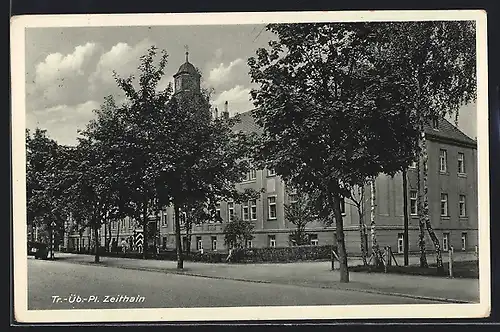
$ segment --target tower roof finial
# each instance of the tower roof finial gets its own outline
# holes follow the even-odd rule
[[[188,45],[184,45],[185,51],[185,58],[186,62],[190,62],[188,60],[189,51],[189,49]]]

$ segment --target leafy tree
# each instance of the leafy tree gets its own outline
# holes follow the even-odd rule
[[[294,225],[295,225],[295,229],[292,233],[291,236],[297,245],[304,245],[309,243],[309,239],[306,233],[305,229],[307,225],[317,219],[315,210],[311,200],[302,194],[296,194],[296,201],[284,205],[284,209],[285,219]]]
[[[253,239],[255,237],[253,235],[254,223],[248,220],[243,220],[235,216],[224,228],[224,242],[226,246],[231,247],[238,249],[245,248],[248,241]]]
[[[107,97],[99,110],[95,110],[96,119],[90,121],[85,130],[81,131],[81,137],[76,148],[71,169],[73,170],[71,185],[68,193],[74,203],[72,207],[73,215],[92,230],[94,239],[95,262],[99,262],[100,239],[99,234],[101,227],[112,220],[120,219],[127,214],[127,192],[122,180],[126,179],[128,162],[123,153],[122,147],[125,137],[125,127],[120,117],[120,109],[116,107],[113,98]]]
[[[420,266],[427,267],[427,261],[425,255],[425,237],[424,230],[426,229],[435,247],[438,272],[443,270],[440,242],[433,230],[428,211],[428,196],[427,163],[428,159],[424,128],[433,120],[448,116],[453,116],[458,119],[460,107],[476,99],[476,46],[474,21],[431,21],[429,22],[403,22],[379,24],[370,24],[369,28],[377,42],[376,65],[382,75],[392,82],[397,82],[398,90],[407,92],[389,101],[391,106],[406,105],[404,113],[420,136],[416,147],[410,147],[414,156],[419,156],[421,160],[417,165],[422,182],[418,181],[419,228],[420,226],[419,245],[421,253]]]
[[[240,182],[249,165],[245,158],[249,156],[251,136],[233,132],[232,127],[237,119],[212,119],[207,96],[200,91],[186,91],[173,95],[171,86],[160,92],[157,88],[167,62],[167,56],[164,50],[157,67],[154,62],[158,51],[153,45],[142,58],[139,67],[139,88],[134,87],[134,77],[122,78],[115,75],[116,81],[128,98],[128,103],[123,107],[122,120],[125,125],[124,139],[127,143],[122,146],[123,157],[128,163],[126,174],[127,187],[132,188],[129,196],[142,211],[143,226],[146,234],[148,207],[152,198],[158,200],[157,207],[170,206],[174,208],[178,268],[183,268],[183,258],[181,242],[181,226],[179,220],[181,209],[197,204],[208,204],[209,210],[214,210],[213,206],[216,201],[228,198],[237,199],[247,197],[245,193],[237,192],[233,184]]]
[[[212,212],[214,210],[209,210],[208,204],[204,204],[204,202],[197,201],[185,205],[181,210],[185,215],[183,227],[185,231],[186,241],[186,246],[185,251],[189,253],[191,248],[192,238],[192,231],[194,226],[210,221],[221,221],[216,219]]]
[[[171,153],[167,146],[172,142],[172,128],[165,122],[165,117],[172,116],[167,106],[172,94],[172,88],[170,84],[163,91],[157,91],[158,84],[164,73],[164,69],[167,63],[167,53],[163,50],[158,65],[154,64],[158,49],[154,45],[140,59],[138,83],[138,87],[134,86],[135,80],[134,75],[123,79],[114,73],[115,80],[127,97],[127,101],[121,109],[120,120],[124,127],[123,137],[119,147],[125,167],[124,185],[129,189],[127,195],[135,207],[134,217],[141,221],[144,234],[148,234],[148,216],[151,209],[151,204],[156,196],[156,186],[161,168],[169,164],[165,153]],[[143,258],[147,257],[147,245],[144,245]],[[168,205],[168,200],[160,203],[155,208],[160,209],[162,204]]]
[[[353,186],[381,173],[394,174],[410,158],[404,155],[405,150],[399,148],[401,136],[415,137],[398,110],[405,105],[401,105],[396,109],[387,106],[388,101],[395,97],[390,81],[381,80],[375,73],[372,38],[365,24],[270,24],[266,28],[275,33],[279,39],[269,42],[269,49],[262,48],[257,50],[256,55],[248,60],[252,81],[260,86],[252,92],[252,98],[257,109],[254,113],[258,123],[264,130],[256,157],[261,159],[287,182],[291,182],[305,193],[312,194],[317,191],[321,209],[320,214],[326,217],[334,215],[340,261],[341,281],[348,282],[349,278],[340,203],[343,197],[348,197]],[[401,151],[397,159],[393,151]],[[384,88],[381,94],[380,85]]]
[[[50,257],[53,257],[53,240],[61,237],[65,230],[65,222],[68,215],[68,202],[65,198],[64,187],[67,180],[65,176],[66,172],[66,156],[67,148],[63,146],[58,145],[56,141],[48,137],[46,130],[36,128],[32,136],[29,130],[26,131],[27,171],[27,217],[28,227],[44,230],[48,233],[44,236],[50,245]]]

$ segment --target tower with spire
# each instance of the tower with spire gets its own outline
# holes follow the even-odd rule
[[[200,119],[203,119],[207,121],[211,118],[210,104],[207,98],[209,98],[202,93],[200,83],[201,75],[194,65],[189,62],[189,51],[187,46],[185,46],[185,61],[179,68],[176,74],[173,75],[174,79],[174,98],[180,107],[187,107],[191,112],[195,112],[200,115]]]
[[[200,82],[201,75],[197,70],[194,65],[189,62],[189,50],[187,46],[185,46],[185,61],[179,68],[176,74],[174,74],[174,90],[175,94],[187,91],[195,93],[201,93]]]

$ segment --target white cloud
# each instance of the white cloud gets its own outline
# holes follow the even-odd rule
[[[248,111],[254,108],[252,103],[250,100],[250,88],[246,88],[240,85],[238,85],[233,88],[222,92],[216,97],[212,103],[214,107],[217,107],[221,112],[223,109],[225,101],[228,101],[228,109],[231,115]]]
[[[152,44],[148,39],[145,39],[133,46],[123,42],[120,42],[114,45],[109,51],[102,54],[97,64],[96,69],[89,77],[89,82],[91,85],[91,89],[98,89],[100,83],[109,84],[115,84],[112,72],[115,71],[122,77],[126,77],[137,71],[137,68],[140,62],[140,57],[145,54],[147,50]]]
[[[47,56],[44,61],[36,65],[35,77],[35,81],[38,87],[52,84],[55,80],[73,75],[84,75],[83,66],[86,60],[88,60],[94,52],[97,44],[89,42],[84,45],[76,46],[72,53],[65,55],[58,53],[52,53]]]
[[[219,59],[221,58],[223,54],[223,50],[220,48],[218,48],[215,52],[215,56],[218,60]]]
[[[75,105],[59,105],[44,109],[35,110],[27,113],[26,124],[26,128],[33,129],[38,126],[43,129],[47,129],[49,136],[57,141],[58,143],[68,145],[75,145],[77,142],[77,129],[84,129],[88,122],[95,117],[93,110],[99,108],[101,104],[96,101],[91,100],[89,101]]]
[[[221,63],[216,67],[209,71],[208,80],[209,83],[215,86],[217,86],[230,80],[233,78],[235,70],[242,67],[244,63],[243,59],[239,58],[229,63],[227,66],[223,64],[225,63]]]

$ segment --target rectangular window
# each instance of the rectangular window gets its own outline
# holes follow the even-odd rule
[[[165,250],[167,246],[167,237],[162,237],[162,249],[163,249]]]
[[[416,215],[418,214],[417,201],[417,191],[413,190],[411,191],[410,192],[410,214],[412,215]]]
[[[256,171],[257,173],[256,169],[251,169],[250,172],[249,179],[251,180],[255,180],[256,178]]]
[[[291,234],[290,236],[289,234],[289,240],[290,246],[295,246],[297,245],[296,241]]]
[[[461,238],[461,247],[462,251],[465,251],[467,247],[467,233],[462,233]]]
[[[447,171],[447,151],[443,149],[441,149],[440,152],[440,172],[444,172],[443,173]]]
[[[291,205],[297,203],[298,199],[298,197],[297,193],[293,192],[291,193],[289,193],[289,202]]]
[[[215,251],[217,250],[217,237],[213,236],[212,235],[211,240],[212,250]]]
[[[121,227],[124,228],[125,228],[126,224],[126,223],[125,219],[123,219],[119,222],[121,222]]]
[[[276,201],[276,197],[274,196],[270,196],[272,197],[268,197],[268,218],[271,219],[276,219],[277,217]]]
[[[197,236],[196,239],[196,250],[202,250],[203,248],[203,244],[201,236]]]
[[[221,222],[222,220],[221,214],[220,203],[218,203],[216,207],[216,218],[215,222]]]
[[[409,168],[414,169],[418,168],[417,167],[417,165],[416,161],[412,161],[410,165],[409,164]]]
[[[112,221],[111,224],[112,229],[116,229],[116,225],[117,225],[116,221]]]
[[[257,220],[257,203],[256,199],[252,199],[254,200],[250,200],[250,204],[251,220]]]
[[[234,215],[234,202],[228,202],[227,207],[228,205],[228,221],[231,221],[233,219]]]
[[[443,233],[443,251],[445,251],[445,252],[449,250],[449,233]]]
[[[168,222],[168,216],[166,211],[163,211],[162,217],[161,220],[161,225],[163,226],[167,226]]]
[[[464,154],[459,152],[458,155],[458,173],[463,174],[465,173],[465,169]]]
[[[403,253],[404,249],[404,235],[403,233],[399,233],[398,235],[397,248],[397,252],[399,253]]]
[[[187,219],[187,213],[185,212],[181,212],[179,215],[180,220],[180,224],[185,224]]]
[[[268,169],[267,174],[269,176],[275,176],[276,174],[274,167],[273,169]]]
[[[459,213],[460,217],[466,217],[466,196],[464,195],[459,195]]]
[[[242,209],[243,213],[243,220],[249,220],[249,209],[248,202],[244,202],[243,205]]]
[[[252,240],[247,240],[246,243],[247,248],[252,248],[253,246]]]
[[[310,240],[310,245],[317,246],[319,242],[318,241],[318,235],[316,234],[311,234],[309,238]]]
[[[441,193],[441,201],[440,208],[441,216],[448,216],[448,195],[445,193]]]
[[[346,208],[345,201],[344,197],[341,197],[340,206],[341,213],[344,215],[346,214]]]
[[[268,238],[268,243],[269,247],[276,247],[276,240],[275,235],[269,235]]]

